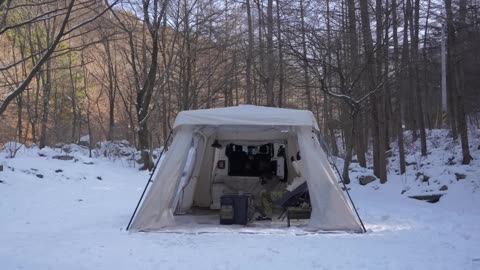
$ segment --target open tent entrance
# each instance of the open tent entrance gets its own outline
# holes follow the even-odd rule
[[[284,227],[286,223],[285,216],[279,217],[283,210],[278,207],[274,213],[272,222],[256,222],[253,218],[258,210],[263,188],[262,182],[266,178],[270,181],[277,181],[281,183],[292,183],[297,174],[290,161],[287,157],[295,155],[298,151],[297,139],[293,129],[285,127],[224,127],[220,128],[202,127],[194,130],[191,145],[189,150],[172,206],[176,227],[193,223],[201,226],[212,225],[218,225],[221,206],[221,196],[227,194],[247,194],[251,197],[248,226],[253,227]],[[306,224],[308,221],[303,220],[302,224]]]
[[[285,173],[285,159],[284,155],[278,156],[279,152],[296,153],[298,148],[293,142],[294,133],[287,128],[254,128],[224,127],[220,128],[204,127],[194,131],[190,146],[182,173],[182,179],[178,185],[176,198],[173,202],[177,213],[185,213],[192,207],[209,207],[213,209],[220,209],[215,206],[218,202],[219,189],[224,188],[231,192],[241,192],[258,194],[261,188],[261,179],[264,173],[269,172],[279,180],[285,182],[293,180],[293,173],[291,179],[287,179]],[[253,136],[256,129],[259,137]],[[281,168],[278,173],[276,167]]]
[[[359,218],[355,216],[353,207],[346,198],[338,184],[337,179],[318,140],[318,128],[311,112],[306,111],[247,106],[181,112],[177,117],[174,127],[174,138],[170,147],[138,212],[135,216],[130,228],[137,231],[149,231],[166,230],[174,228],[206,226],[219,226],[218,212],[222,195],[234,193],[249,194],[258,202],[265,171],[261,165],[267,163],[269,177],[274,176],[277,181],[292,183],[298,175],[307,183],[311,208],[311,217],[306,225],[310,230],[363,232]],[[300,166],[291,161],[291,156],[301,155]],[[252,115],[250,109],[255,109],[270,113],[266,114]],[[259,223],[251,222],[249,226],[258,226]]]

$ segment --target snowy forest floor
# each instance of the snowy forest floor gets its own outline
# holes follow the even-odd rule
[[[248,234],[233,231],[201,234],[147,233],[127,233],[125,228],[149,174],[137,170],[126,158],[110,159],[102,157],[88,158],[88,151],[71,145],[72,160],[53,159],[54,155],[66,155],[62,149],[20,148],[12,160],[6,150],[0,153],[0,162],[5,168],[0,174],[0,269],[253,269],[480,269],[480,130],[472,132],[471,141],[473,161],[470,165],[461,165],[461,153],[459,144],[452,141],[443,130],[429,131],[429,155],[425,158],[420,157],[418,143],[407,144],[409,164],[406,175],[398,176],[398,162],[395,148],[389,164],[389,181],[382,185],[377,180],[365,186],[358,185],[358,177],[373,173],[352,163],[352,181],[350,193],[367,228],[367,234],[303,234],[293,227],[280,233]],[[408,198],[409,195],[445,193],[438,203],[433,204]]]

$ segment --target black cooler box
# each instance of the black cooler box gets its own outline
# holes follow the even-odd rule
[[[235,224],[246,225],[248,221],[249,217],[250,201],[250,194],[226,194],[221,197],[220,220],[220,224]]]

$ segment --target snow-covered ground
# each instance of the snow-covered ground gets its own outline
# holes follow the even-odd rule
[[[431,131],[429,141],[429,158],[422,158],[415,154],[415,144],[410,145],[409,164],[407,174],[399,177],[395,172],[398,165],[394,154],[390,159],[390,171],[388,184],[381,185],[377,181],[361,187],[355,179],[370,172],[353,164],[351,194],[368,230],[367,234],[318,234],[302,233],[294,228],[275,233],[251,234],[232,232],[179,234],[171,233],[127,233],[125,228],[148,176],[147,172],[139,172],[127,159],[88,158],[87,151],[73,147],[72,160],[53,159],[54,155],[66,155],[61,149],[20,148],[13,159],[8,158],[8,151],[0,152],[0,165],[4,164],[4,171],[0,172],[0,269],[224,269],[354,269],[480,269],[480,150],[476,150],[480,142],[479,135],[472,135],[472,152],[475,159],[471,165],[460,165],[461,155],[458,145],[453,144],[444,131]],[[437,192],[444,185],[449,186],[440,202],[433,204],[410,199],[406,195]]]

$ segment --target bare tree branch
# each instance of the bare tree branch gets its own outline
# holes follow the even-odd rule
[[[75,0],[71,0],[67,10],[67,13],[60,28],[59,32],[47,51],[32,69],[29,74],[20,86],[17,87],[12,93],[8,94],[4,101],[0,105],[0,116],[4,112],[10,103],[12,101],[25,90],[36,74],[40,69],[44,63],[48,60],[55,50],[57,46],[61,40],[67,25],[69,21],[69,19]]]
[[[67,35],[72,32],[94,21],[100,17],[104,14],[119,2],[121,0],[117,0],[115,1],[101,12],[95,16],[76,25],[71,28],[67,31],[66,30],[65,35]]]

